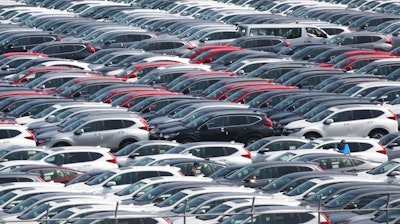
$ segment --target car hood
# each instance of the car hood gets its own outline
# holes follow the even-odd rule
[[[188,129],[188,128],[182,125],[178,125],[180,126],[176,126],[165,129],[161,131],[162,134],[166,134],[177,133],[183,130]]]
[[[285,128],[289,129],[302,128],[306,127],[312,124],[312,123],[307,121],[303,119],[303,120],[294,121],[286,125]]]
[[[55,136],[61,134],[59,133],[62,133],[57,130],[53,130],[51,131],[47,131],[43,133],[36,136],[36,139],[46,139],[53,138]]]
[[[175,120],[177,119],[175,119],[170,117],[164,116],[160,117],[157,117],[149,121],[148,120],[148,125],[157,125],[157,126],[163,123],[171,122]]]

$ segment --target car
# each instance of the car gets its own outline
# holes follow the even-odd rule
[[[0,174],[0,184],[10,183],[23,182],[31,182],[29,183],[36,182],[44,182],[44,181],[39,175],[35,174],[29,174],[22,172],[5,172]]]
[[[55,34],[41,33],[31,32],[33,33],[21,33],[12,35],[4,39],[1,46],[0,47],[0,53],[5,53],[19,51],[28,51],[34,47],[40,44],[45,43],[56,41],[61,41],[62,39],[60,36]]]
[[[327,154],[322,153],[322,154],[305,155],[296,157],[297,158],[290,159],[290,161],[296,161],[313,162],[318,163],[321,168],[325,170],[329,170],[331,169],[341,171],[346,171],[355,172],[369,170],[381,164],[379,163],[373,162],[352,156],[346,155],[340,155],[342,154],[337,155],[329,153]]]
[[[4,149],[0,150],[0,160],[6,161],[21,160],[26,160],[35,155],[46,150],[47,149],[45,149],[41,147],[26,147],[16,146],[12,146]]]
[[[87,43],[62,41],[62,42],[43,43],[43,44],[38,45],[30,49],[31,52],[36,52],[46,54],[50,57],[57,57],[71,59],[79,60],[85,58],[96,51],[94,47]]]
[[[82,174],[82,172],[75,170],[63,167],[61,167],[53,165],[31,165],[29,166],[25,166],[13,169],[9,172],[24,172],[28,173],[39,174],[42,179],[47,182],[54,181],[52,182],[61,183],[65,183]]]
[[[48,149],[47,151],[39,153],[29,159],[44,164],[52,164],[85,172],[90,171],[96,169],[103,170],[114,169],[118,167],[116,159],[110,151],[110,149],[102,147],[78,146],[77,147],[71,146],[64,147],[59,147]]]
[[[213,48],[205,51],[190,60],[190,63],[195,64],[211,63],[213,61],[226,54],[231,52],[243,50],[243,48],[239,47],[225,47],[223,48]]]
[[[398,153],[399,147],[399,142],[400,132],[394,132],[396,133],[391,133],[383,136],[379,139],[379,143],[384,147],[386,148],[386,152],[389,160],[391,160],[395,158],[399,158],[400,156],[399,151]]]
[[[148,140],[149,135],[147,122],[141,117],[133,113],[127,113],[129,114],[121,115],[116,117],[112,114],[106,114],[94,116],[84,117],[68,126],[65,127],[59,131],[46,133],[36,136],[37,141],[39,145],[45,145],[48,147],[53,147],[79,145],[97,146],[100,145],[111,148],[113,150],[121,149],[134,142],[142,140]]]
[[[228,185],[238,186],[243,185],[247,187],[251,187],[255,188],[263,186],[267,184],[277,178],[283,175],[296,172],[313,171],[323,171],[323,169],[314,163],[309,163],[289,161],[281,162],[273,161],[275,162],[264,162],[256,163],[245,166],[238,170],[223,178],[213,179],[218,183]]]
[[[118,218],[116,220],[115,216],[115,212],[109,211],[106,212],[99,212],[94,214],[88,215],[83,218],[87,219],[84,223],[97,224],[95,223],[100,224],[99,219],[100,218],[105,221],[113,221],[117,220],[119,222],[123,222],[127,220],[128,219],[135,222],[152,223],[162,224],[166,224],[170,223],[168,219],[163,217],[146,217],[142,216],[146,213],[141,212],[125,211],[121,211],[117,213]],[[76,223],[79,224],[79,221]]]
[[[344,105],[340,106],[332,107],[316,115],[312,118],[307,120],[294,121],[286,125],[283,130],[283,135],[299,136],[303,136],[310,139],[329,136],[338,136],[343,135],[364,137],[368,136],[372,138],[379,138],[388,133],[396,132],[398,128],[397,119],[396,115],[387,108],[380,105],[363,105],[349,106]],[[348,130],[344,129],[344,124],[350,124]],[[340,128],[340,132],[334,131],[339,124]],[[357,124],[362,126],[362,128],[356,128]],[[370,126],[366,126],[366,124],[373,124]],[[371,120],[371,123],[368,123],[367,120]],[[374,122],[379,120],[383,119],[382,121]],[[353,118],[349,118],[350,115]]]
[[[136,182],[145,178],[164,176],[184,176],[177,167],[153,166],[137,166],[135,167],[125,167],[117,169],[112,169],[100,175],[85,183],[78,183],[65,187],[71,189],[85,189],[94,192],[103,194],[116,192]]]
[[[176,38],[177,39],[171,38],[166,38],[164,39],[161,38],[157,39],[151,39],[139,41],[133,44],[128,48],[131,49],[140,49],[145,51],[149,51],[154,53],[163,54],[168,54],[181,56],[189,51],[194,49],[194,46],[188,41]]]
[[[158,164],[162,166],[163,165],[170,166],[179,167],[184,174],[188,176],[195,176],[208,177],[220,169],[224,168],[225,164],[206,159],[200,159],[184,158],[178,159],[180,158],[176,159],[164,161]],[[193,168],[196,167],[195,171]],[[193,172],[194,170],[195,174]]]
[[[262,51],[272,52],[276,53],[287,47],[291,45],[291,43],[283,38],[278,37],[274,36],[243,36],[245,37],[241,37],[237,38],[228,44],[228,46],[233,46],[242,48],[247,49]]]
[[[343,45],[361,48],[365,48],[388,52],[393,49],[392,41],[385,35],[372,32],[364,31],[366,32],[357,32],[345,33],[339,34],[325,40],[324,43],[329,44],[334,44],[342,46]]]
[[[272,124],[265,114],[248,110],[238,110],[227,113],[224,111],[219,111],[208,113],[198,118],[186,125],[178,126],[161,130],[159,136],[160,139],[173,140],[183,143],[202,141],[217,141],[224,140],[241,142],[248,145],[264,137],[271,136],[273,135]],[[193,130],[199,130],[197,132]]]
[[[70,70],[73,68],[61,67],[53,67],[41,68],[37,68],[33,67],[22,71],[9,78],[8,79],[9,82],[13,84],[24,84],[28,83],[41,76],[47,73],[47,72],[56,71],[63,71]]]
[[[24,126],[16,124],[12,125],[12,124],[8,125],[4,124],[5,125],[0,125],[0,142],[1,144],[0,149],[4,149],[13,146],[27,147],[28,146],[36,146],[35,141],[36,139],[34,135],[28,130]]]
[[[149,39],[157,39],[157,36],[154,34],[149,32],[137,31],[126,31],[122,32],[117,30],[116,32],[107,32],[102,35],[101,35],[92,41],[90,41],[91,46],[93,46],[96,50],[108,48],[116,48],[114,47],[126,48],[130,46],[136,42]]]
[[[263,138],[259,140],[248,146],[247,145],[247,149],[251,152],[252,156],[251,158],[252,158],[253,163],[256,162],[264,161],[271,153],[269,152],[272,152],[284,150],[294,150],[305,144],[309,142],[309,140],[301,137],[292,137],[276,136],[273,136],[269,137]]]

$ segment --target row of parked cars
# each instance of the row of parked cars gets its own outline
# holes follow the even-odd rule
[[[0,2],[0,223],[143,223],[147,224],[258,223],[398,223],[399,167],[399,109],[400,83],[398,1],[284,1],[262,0],[180,1],[162,0],[110,1],[36,0],[10,1]],[[343,139],[350,148],[350,156],[337,152]]]

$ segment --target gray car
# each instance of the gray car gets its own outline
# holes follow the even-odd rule
[[[85,117],[58,131],[47,132],[36,136],[37,141],[39,145],[50,147],[74,145],[79,145],[96,146],[101,145],[116,150],[124,147],[134,142],[144,140],[148,140],[149,135],[147,123],[143,118],[132,113],[133,114],[117,115],[102,115]]]

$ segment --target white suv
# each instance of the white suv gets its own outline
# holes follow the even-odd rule
[[[283,135],[302,136],[311,139],[322,137],[335,136],[347,136],[364,137],[368,136],[372,138],[379,138],[386,134],[396,132],[398,128],[397,116],[392,111],[385,107],[380,105],[343,105],[339,106],[335,106],[321,112],[310,119],[306,120],[301,120],[292,122],[286,125],[283,130]]]
[[[30,131],[28,131],[26,127],[19,125],[7,125],[4,124],[0,125],[0,149],[4,149],[13,146],[19,146],[23,147],[30,146],[36,146],[35,137]]]
[[[67,147],[62,147],[52,148],[47,151],[39,153],[29,159],[32,160],[40,161],[40,162],[53,164],[81,171],[86,172],[94,170],[107,170],[119,168],[115,156],[111,153],[109,148],[105,148],[88,146],[69,146]]]

